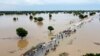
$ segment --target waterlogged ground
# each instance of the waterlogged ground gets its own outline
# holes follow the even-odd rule
[[[45,42],[49,42],[52,36],[55,35],[61,31],[65,29],[70,25],[70,21],[73,21],[74,23],[79,21],[79,18],[76,16],[71,15],[73,14],[66,14],[61,13],[57,14],[52,14],[52,18],[53,19],[49,20],[49,15],[47,14],[37,14],[36,17],[39,17],[40,16],[44,18],[43,22],[42,23],[38,23],[33,20],[31,20],[29,19],[29,15],[6,15],[0,16],[0,56],[20,56],[25,52],[31,48],[32,46],[36,46],[38,43]],[[94,19],[90,22],[86,23],[83,24],[81,28],[79,28],[75,34],[71,35],[71,37],[67,38],[62,41],[61,42],[57,49],[55,50],[57,51],[53,51],[48,54],[48,56],[59,56],[59,54],[64,52],[68,53],[69,56],[81,56],[83,54],[91,52],[95,53],[100,52],[100,34],[99,36],[100,30],[100,21],[99,19],[100,17],[97,13],[95,16],[89,17],[87,18],[92,18]],[[24,40],[20,40],[20,39],[16,34],[16,28],[19,28],[17,27],[22,27],[26,29],[28,31],[28,35]],[[52,32],[52,35],[50,35],[48,29],[46,28],[50,25],[52,26],[56,29]],[[14,21],[13,18],[14,17],[18,17],[18,21]]]
[[[100,33],[99,35],[100,31],[100,16],[98,15],[94,15],[96,16],[90,17],[94,19],[86,23],[84,23],[78,30],[77,28],[77,32],[69,37],[69,38],[63,40],[60,44],[56,50],[57,51],[51,52],[47,55],[50,56],[57,56],[62,53],[66,52],[68,56],[81,56],[87,53],[100,53]]]
[[[66,28],[66,25],[69,25],[69,21],[72,20],[74,21],[75,19],[75,22],[79,20],[78,17],[74,16],[71,14],[65,14],[59,13],[61,14],[53,14],[52,19],[53,20],[49,20],[49,15],[47,14],[37,14],[36,17],[39,17],[40,16],[44,18],[44,19],[43,23],[40,23],[40,24],[36,22],[33,21],[35,20],[30,20],[29,18],[29,14],[28,16],[24,15],[8,15],[0,16],[0,56],[19,56],[28,50],[33,46],[35,46],[39,43],[44,42],[49,42],[51,38],[51,34],[50,36],[48,29],[46,28],[50,25],[54,27],[55,29],[52,34],[53,35],[54,35]],[[28,35],[24,40],[20,40],[20,39],[16,34],[16,28],[19,28],[17,27],[22,27],[26,29],[28,31]],[[18,21],[13,21],[13,17],[18,17]]]

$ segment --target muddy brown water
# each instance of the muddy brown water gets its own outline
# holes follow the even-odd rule
[[[41,25],[41,22],[40,24],[36,22],[33,21],[35,20],[30,20],[29,18],[29,14],[28,16],[24,15],[6,15],[0,16],[0,56],[20,56],[25,52],[31,48],[32,46],[36,46],[38,43],[45,42],[49,42],[51,38],[54,34],[55,35],[61,31],[65,29],[66,29],[70,22],[70,20],[74,21],[75,22],[79,21],[79,18],[76,16],[71,15],[73,14],[64,14],[61,13],[57,14],[53,14],[52,18],[53,19],[49,20],[48,14],[37,14],[36,17],[39,17],[40,16],[44,18],[44,20]],[[47,55],[50,56],[57,56],[61,53],[63,52],[67,52],[69,55],[70,56],[79,56],[85,53],[92,52],[100,52],[100,48],[99,48],[100,46],[93,43],[95,43],[95,42],[99,43],[100,41],[100,34],[99,36],[100,31],[100,27],[99,25],[100,23],[98,13],[94,18],[94,20],[93,21],[83,25],[82,27],[78,29],[78,31],[69,38],[66,39],[61,42],[59,46],[55,52],[51,52]],[[17,27],[22,27],[26,29],[28,32],[28,34],[25,39],[21,40],[20,39],[16,34],[16,28],[19,28]],[[56,29],[52,32],[52,36],[49,33],[48,29],[46,28],[50,25],[51,25]],[[13,17],[18,17],[18,21],[13,21]],[[90,16],[89,18],[91,18]]]

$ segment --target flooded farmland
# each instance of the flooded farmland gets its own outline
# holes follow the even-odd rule
[[[53,36],[54,36],[59,33],[59,32],[64,30],[67,29],[70,24],[71,20],[74,23],[81,21],[80,20],[78,16],[75,16],[72,14],[65,13],[67,14],[61,13],[57,13],[59,14],[52,14],[52,18],[50,20],[49,18],[49,14],[37,14],[34,16],[32,17],[38,17],[40,16],[44,18],[42,19],[44,19],[42,23],[35,22],[33,18],[33,20],[29,19],[29,15],[6,15],[0,16],[0,56],[20,56],[32,47],[37,45],[38,44],[42,42],[49,42]],[[87,53],[99,53],[100,51],[100,47],[99,49],[100,44],[100,40],[99,36],[100,38],[99,32],[100,34],[100,30],[99,27],[100,29],[99,23],[100,25],[100,16],[97,12],[97,14],[93,16],[90,16],[86,19],[92,19],[92,20],[82,24],[79,28],[78,27],[76,33],[73,34],[69,37],[63,40],[59,43],[59,45],[55,51],[51,51],[47,56],[59,56],[60,53],[64,52],[68,53],[68,56],[80,56]],[[22,27],[26,29],[28,32],[28,34],[25,39],[21,40],[17,34],[16,35],[16,30],[18,27]],[[53,32],[52,30],[52,34],[50,34],[48,29],[46,28],[50,25],[53,26],[55,28]],[[13,20],[14,17],[18,17],[18,20],[16,21]]]

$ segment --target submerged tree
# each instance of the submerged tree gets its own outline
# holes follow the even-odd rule
[[[17,21],[19,19],[15,17],[14,16],[13,21]]]
[[[52,29],[53,30],[55,29],[51,26],[48,26],[48,30],[49,30],[51,34]]]
[[[83,14],[79,15],[79,18],[82,19],[87,18],[89,16],[87,15],[81,15]]]
[[[90,12],[90,16],[95,15],[93,14],[97,14],[94,12]]]
[[[20,39],[23,39],[26,35],[27,37],[28,32],[23,28],[19,27],[21,28],[17,28],[16,31],[17,35],[22,38]]]
[[[79,15],[80,20],[81,19],[84,19],[84,15],[80,14],[82,15]]]
[[[37,21],[37,17],[34,17],[34,20]]]
[[[69,54],[65,52],[64,52],[60,54],[58,55],[60,56],[68,56]]]
[[[38,21],[40,22],[44,20],[43,19],[42,17],[38,17],[37,20]]]
[[[33,20],[33,16],[31,14],[29,18],[31,20]]]
[[[52,17],[52,14],[49,13],[49,18],[51,21]]]
[[[100,56],[100,54],[98,53],[96,54],[92,53],[88,53],[82,56]]]

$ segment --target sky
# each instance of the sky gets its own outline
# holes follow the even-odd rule
[[[0,11],[17,11],[15,10],[20,11],[24,11],[29,10],[27,11],[36,10],[40,10],[38,11],[45,10],[100,10],[100,0],[0,0]]]

